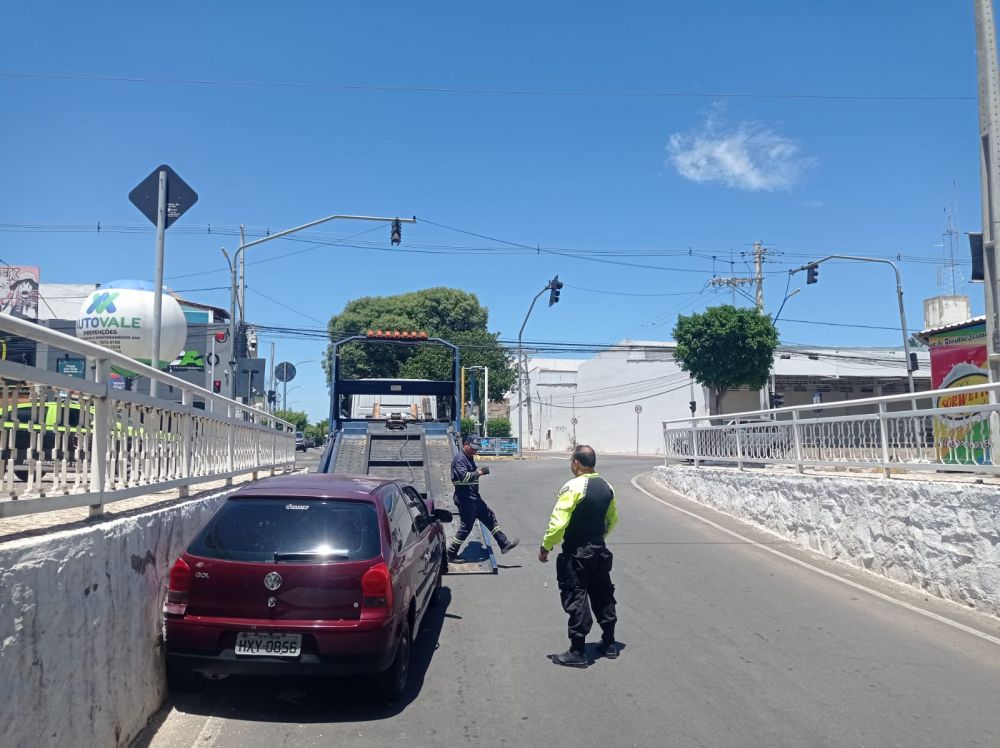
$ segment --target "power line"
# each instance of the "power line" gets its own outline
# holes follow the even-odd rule
[[[719,91],[643,90],[613,90],[492,88],[388,85],[295,81],[270,81],[246,79],[196,79],[28,72],[22,71],[0,71],[0,77],[30,80],[54,80],[169,85],[281,88],[392,93],[415,93],[541,97],[675,98],[717,99],[721,98],[889,102],[975,102],[976,96],[908,95],[878,95]]]

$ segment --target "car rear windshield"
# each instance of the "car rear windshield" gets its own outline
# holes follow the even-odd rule
[[[188,549],[191,554],[203,557],[251,562],[294,561],[298,563],[322,563],[371,559],[381,553],[380,533],[375,505],[367,502],[289,498],[231,498],[219,509]]]

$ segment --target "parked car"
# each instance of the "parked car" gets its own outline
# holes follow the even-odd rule
[[[450,511],[436,509],[409,484],[366,477],[315,473],[283,476],[256,483],[231,494],[172,567],[163,608],[163,628],[169,677],[173,688],[191,687],[198,680],[194,673],[220,674],[349,676],[374,673],[376,689],[387,699],[397,698],[406,687],[412,641],[427,611],[439,599],[445,564],[445,535],[440,523],[451,521]]]
[[[306,446],[304,433],[300,431],[295,431],[295,447],[296,451],[306,451]]]
[[[315,438],[307,436],[305,439],[305,445],[306,449],[315,448],[316,446],[316,442]]]

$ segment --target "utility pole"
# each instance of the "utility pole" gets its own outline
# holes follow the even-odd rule
[[[518,458],[523,458],[523,421],[525,392],[527,392],[527,398],[529,426],[529,434],[531,429],[530,381],[528,381],[527,362],[523,346],[523,333],[528,320],[536,302],[546,291],[550,292],[550,306],[558,302],[560,289],[565,285],[559,280],[557,275],[550,281],[534,296],[518,334],[518,348],[521,365],[518,380],[519,389],[518,396]]]
[[[764,309],[763,280],[763,256],[766,251],[763,247],[762,242],[756,241],[754,244],[754,253],[755,283],[756,289],[755,300],[757,311],[763,313]]]
[[[991,383],[1000,382],[1000,291],[998,284],[996,245],[998,234],[998,211],[1000,207],[1000,97],[1000,71],[998,67],[996,34],[992,0],[974,0],[975,22],[977,46],[978,98],[980,137],[980,163],[985,302],[988,359]],[[995,440],[997,436],[995,419],[991,419],[991,432]],[[997,403],[997,394],[991,391],[990,398],[992,403]]]

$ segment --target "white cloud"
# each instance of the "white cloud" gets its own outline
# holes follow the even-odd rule
[[[749,191],[773,191],[787,189],[797,183],[803,171],[814,163],[816,159],[803,155],[800,144],[756,122],[746,121],[732,125],[717,115],[711,114],[700,129],[685,134],[675,133],[671,135],[667,146],[668,161],[682,177],[698,183],[718,182],[727,186]]]

